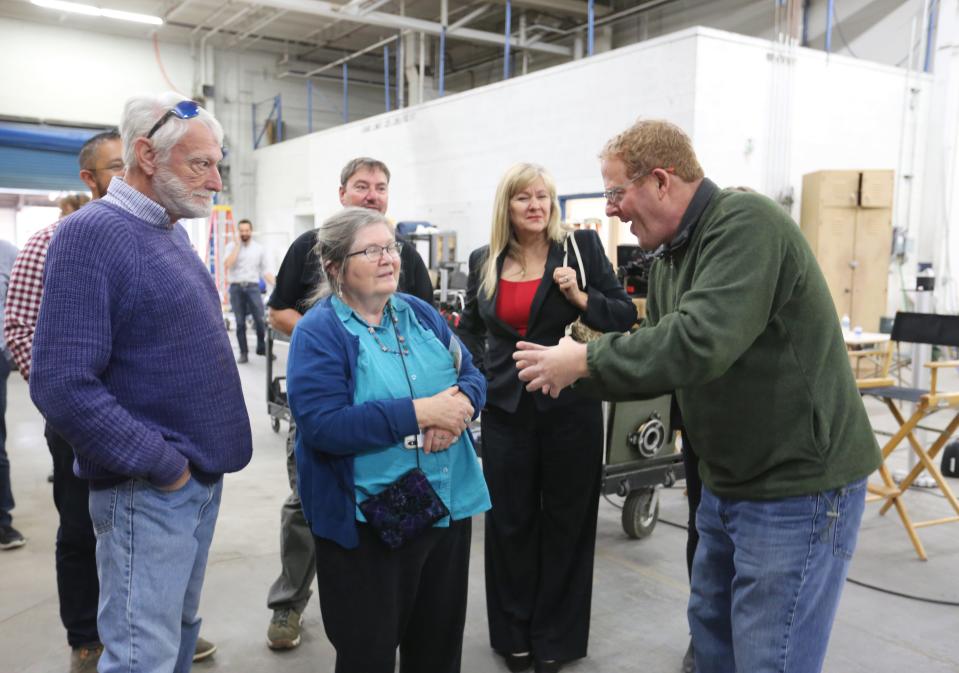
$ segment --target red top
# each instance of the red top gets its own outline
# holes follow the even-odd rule
[[[499,318],[518,331],[521,336],[526,336],[533,299],[541,279],[517,282],[501,279],[496,304],[496,314]]]

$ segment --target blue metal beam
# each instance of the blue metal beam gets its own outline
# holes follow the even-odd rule
[[[927,28],[926,49],[924,59],[924,72],[930,72],[932,67],[933,48],[933,40],[936,27],[938,10],[938,0],[931,0],[930,4]]]
[[[440,34],[439,48],[439,52],[438,56],[439,60],[439,96],[443,97],[445,93],[445,54],[446,32],[446,27],[444,26]]]
[[[397,109],[401,109],[404,105],[403,86],[403,69],[404,51],[403,36],[401,32],[397,40],[396,73],[396,91]]]
[[[343,122],[346,123],[349,121],[349,112],[348,89],[348,64],[343,62],[342,66],[343,114]]]
[[[505,8],[504,49],[503,78],[505,80],[510,78],[510,44],[511,22],[511,4],[510,0],[506,0]]]
[[[831,42],[832,24],[834,12],[834,0],[828,0],[827,7],[825,42],[825,51],[829,54],[831,51]]]
[[[589,0],[588,5],[588,29],[587,52],[589,56],[593,56],[594,50],[595,14],[594,9],[594,0]]]
[[[384,85],[385,109],[388,113],[391,109],[390,90],[390,78],[389,55],[389,45],[384,45],[383,65],[384,73]]]
[[[312,133],[313,129],[313,90],[312,79],[307,78],[307,123],[308,133]]]

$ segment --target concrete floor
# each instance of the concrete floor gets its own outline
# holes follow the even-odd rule
[[[218,525],[211,552],[202,605],[203,635],[220,647],[214,658],[195,667],[197,671],[313,673],[333,670],[334,653],[325,637],[315,596],[305,612],[303,643],[291,653],[273,653],[264,644],[270,614],[265,606],[266,592],[279,570],[279,508],[287,493],[284,457],[285,423],[279,435],[272,432],[264,401],[265,361],[257,356],[240,368],[253,427],[255,452],[251,464],[240,473],[227,476]],[[601,500],[598,531],[589,657],[564,668],[572,673],[615,672],[675,673],[688,641],[685,611],[688,590],[684,557],[685,531],[677,526],[687,519],[682,487],[662,492],[660,522],[651,538],[638,542],[627,538],[621,529],[618,509]],[[14,524],[29,540],[24,548],[0,553],[0,673],[60,673],[67,670],[69,653],[59,618],[53,552],[57,521],[49,483],[50,459],[42,435],[42,420],[29,401],[27,387],[16,374],[10,376],[6,420],[16,506]],[[959,673],[959,648],[955,647],[958,608],[907,599],[851,583],[846,585],[824,670],[833,673],[912,671],[919,673]],[[919,562],[895,514],[879,517],[877,503],[868,506],[850,579],[885,589],[942,601],[959,602],[959,583],[954,579],[959,552],[959,524],[932,527],[919,531],[931,560]],[[482,519],[474,524],[469,610],[463,657],[463,673],[499,672],[507,669],[488,647],[484,598]],[[919,519],[948,515],[944,499],[930,493],[909,493],[906,502]],[[867,403],[879,427],[891,428],[887,412],[875,402]]]

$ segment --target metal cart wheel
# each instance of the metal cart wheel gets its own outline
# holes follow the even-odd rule
[[[657,523],[659,512],[659,494],[657,488],[651,488],[633,491],[626,498],[622,511],[622,527],[628,536],[635,539],[642,539],[651,535]]]
[[[280,427],[280,419],[277,417],[271,417],[271,427],[275,433],[279,433]]]

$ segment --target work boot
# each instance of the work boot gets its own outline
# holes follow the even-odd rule
[[[79,646],[73,649],[71,655],[70,673],[96,673],[98,661],[103,650],[103,645],[97,642]]]
[[[292,649],[298,646],[301,640],[301,616],[294,608],[281,608],[274,611],[267,635],[268,645],[271,649],[278,650]]]

